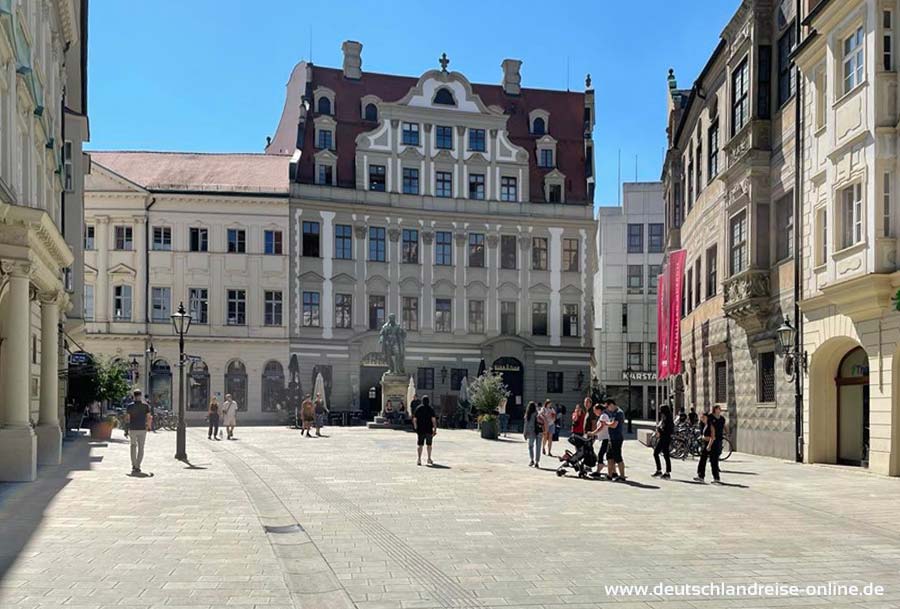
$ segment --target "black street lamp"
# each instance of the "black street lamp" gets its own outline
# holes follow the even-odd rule
[[[152,401],[150,382],[150,375],[152,368],[153,361],[157,352],[150,338],[149,344],[146,350],[145,355],[144,378],[145,382],[144,393],[147,399]]]
[[[793,380],[799,366],[803,372],[807,370],[808,361],[806,352],[799,349],[799,345],[796,339],[796,329],[791,325],[789,317],[785,316],[782,324],[776,331],[776,336],[785,358],[784,365],[786,374],[790,380]]]
[[[185,409],[184,400],[184,367],[185,363],[184,342],[184,336],[188,332],[192,319],[190,315],[186,313],[182,302],[181,302],[176,313],[172,314],[171,317],[175,332],[179,337],[179,393],[178,416],[176,432],[176,452],[175,459],[183,461],[187,461],[186,446]]]

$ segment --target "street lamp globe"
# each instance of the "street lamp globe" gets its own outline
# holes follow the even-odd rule
[[[176,335],[182,336],[188,332],[192,318],[185,310],[182,302],[180,303],[177,312],[171,315],[171,318]]]
[[[795,330],[791,324],[788,316],[785,316],[782,324],[776,331],[778,341],[784,353],[788,353],[792,351],[794,346]]]

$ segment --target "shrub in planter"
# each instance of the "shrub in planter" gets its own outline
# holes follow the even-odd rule
[[[108,416],[100,421],[92,424],[91,429],[91,437],[95,440],[109,440],[112,434],[112,430],[117,426],[117,419],[112,416]]]
[[[497,415],[497,410],[502,400],[511,394],[503,383],[500,373],[486,372],[474,380],[469,387],[469,401],[478,417],[482,438],[495,439],[499,436],[499,421]]]
[[[485,439],[496,440],[499,436],[499,420],[497,416],[490,414],[482,415],[479,419],[479,424],[481,437]]]

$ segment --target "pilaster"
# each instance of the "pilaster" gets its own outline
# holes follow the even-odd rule
[[[41,465],[56,465],[60,463],[62,446],[62,435],[59,423],[59,399],[58,382],[59,340],[58,333],[60,294],[57,290],[38,294],[41,305],[41,363],[39,423],[36,429],[37,443],[37,462]]]

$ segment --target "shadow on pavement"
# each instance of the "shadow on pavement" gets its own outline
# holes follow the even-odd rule
[[[149,478],[154,477],[154,474],[150,472],[133,472],[126,474],[128,477],[139,478]]]
[[[744,475],[750,475],[754,476],[759,475],[755,472],[747,472],[739,471],[727,470],[721,469],[723,470],[719,470],[723,473],[729,474]]]
[[[746,489],[750,488],[749,486],[741,484],[735,483],[728,483],[719,481],[719,486],[727,487],[740,488]]]
[[[427,466],[431,469],[435,469],[448,470],[453,469],[449,466],[435,463],[429,466]]]

